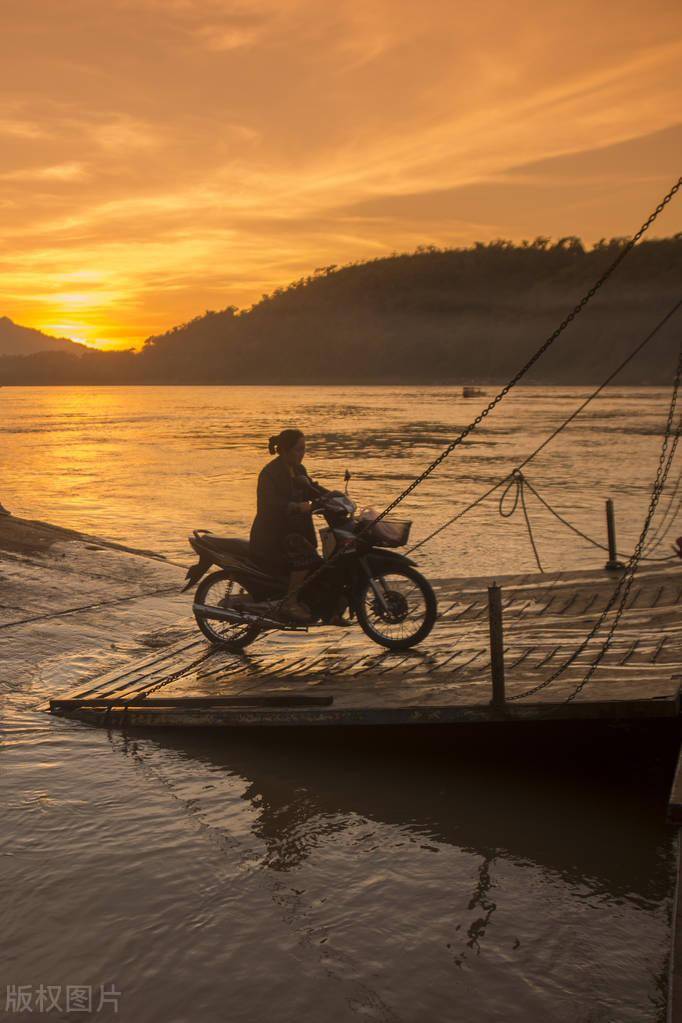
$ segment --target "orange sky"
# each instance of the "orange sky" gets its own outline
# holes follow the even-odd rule
[[[477,240],[577,234],[588,240],[631,233],[682,171],[682,8],[678,2],[490,0],[482,5],[426,0],[314,0],[4,0],[0,8],[0,237],[0,312],[25,325],[103,346],[126,347],[212,308],[249,305],[264,293],[320,266],[412,249],[420,244],[465,245]],[[677,198],[654,229],[658,236],[682,231],[682,199]]]

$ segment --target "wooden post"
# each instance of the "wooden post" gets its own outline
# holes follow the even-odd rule
[[[504,708],[505,700],[505,683],[504,660],[503,631],[501,600],[501,591],[496,582],[488,588],[488,602],[492,685],[492,705],[496,708]]]
[[[606,510],[607,528],[609,559],[604,568],[610,571],[624,569],[623,565],[618,559],[617,552],[615,526],[614,506],[611,498],[606,500]]]

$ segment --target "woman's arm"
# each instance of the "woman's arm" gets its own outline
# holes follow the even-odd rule
[[[323,496],[327,495],[330,491],[310,478],[305,468],[301,463],[297,475],[297,482],[302,492],[311,498]]]
[[[263,471],[259,476],[257,488],[257,506],[259,513],[267,515],[284,515],[311,510],[307,501],[292,500],[291,488],[288,481],[283,481],[271,472]]]

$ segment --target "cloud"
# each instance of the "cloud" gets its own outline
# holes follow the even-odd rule
[[[14,118],[0,117],[0,135],[13,136],[22,139],[37,139],[49,137],[49,132],[42,126],[36,122]]]
[[[159,130],[136,118],[121,115],[110,120],[92,124],[87,128],[95,144],[106,152],[121,152],[128,153],[132,151],[153,149],[163,144],[163,140]]]
[[[255,45],[261,33],[260,29],[255,26],[231,26],[210,25],[202,27],[196,31],[196,36],[200,44],[209,50],[218,52],[234,50]]]
[[[69,182],[83,179],[88,173],[86,166],[78,161],[41,167],[23,168],[0,173],[0,179],[7,181],[29,182],[34,181],[57,182]]]

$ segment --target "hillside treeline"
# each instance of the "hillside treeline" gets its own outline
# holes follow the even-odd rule
[[[501,241],[460,249],[419,248],[416,252],[342,266],[329,266],[268,295],[248,310],[210,311],[147,341],[140,352],[45,353],[0,359],[0,384],[149,384],[412,383],[497,383],[506,379],[555,327],[619,253],[624,240],[603,241],[587,250],[576,237],[552,241],[541,238],[519,245]],[[527,382],[588,383],[599,381],[681,296],[682,288],[682,235],[639,243],[549,354],[535,366]],[[661,384],[669,382],[682,323],[671,323],[657,340],[620,378],[620,382]]]

